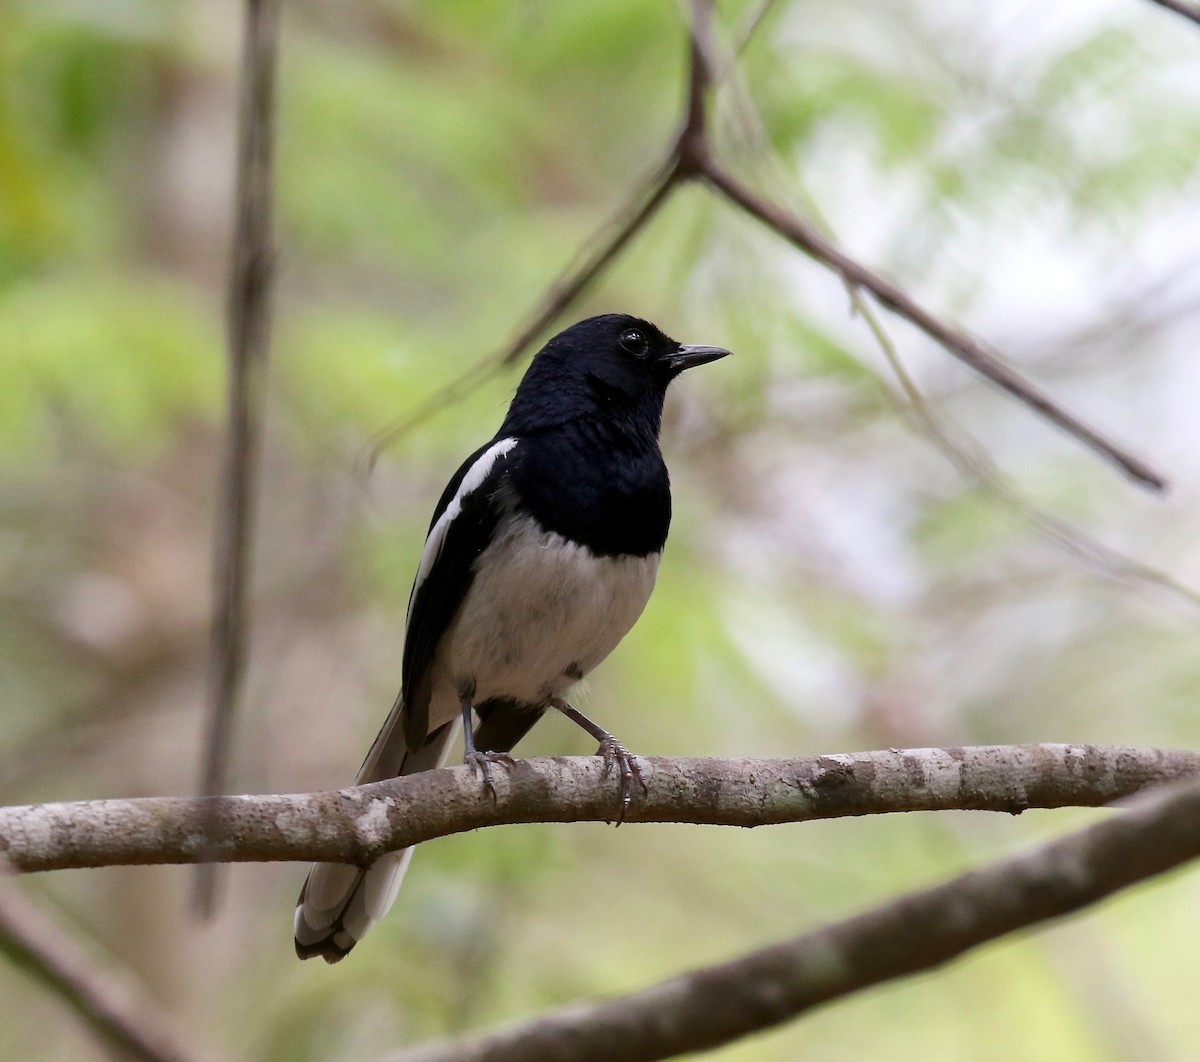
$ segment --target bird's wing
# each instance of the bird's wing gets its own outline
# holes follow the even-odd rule
[[[422,747],[428,734],[430,701],[432,693],[431,670],[437,648],[474,579],[474,563],[490,543],[503,511],[503,504],[495,495],[519,442],[514,436],[495,440],[474,453],[452,477],[437,506],[410,598],[403,661],[402,699],[405,713],[404,732],[408,748],[414,752]]]
[[[496,495],[518,440],[508,437],[492,441],[469,457],[451,479],[438,503],[410,598],[403,662],[402,690],[358,773],[357,784],[434,769],[444,761],[458,724],[448,722],[429,735],[430,672],[436,650],[474,579],[474,562],[491,541],[504,507]],[[412,854],[412,848],[388,853],[367,868],[338,864],[318,864],[312,869],[299,898],[295,920],[296,950],[301,959],[321,955],[330,963],[343,958],[391,905]]]

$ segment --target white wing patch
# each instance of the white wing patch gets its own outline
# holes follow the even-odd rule
[[[412,606],[419,590],[427,578],[442,551],[448,530],[461,511],[464,500],[486,480],[497,460],[505,455],[515,447],[518,441],[514,436],[498,441],[486,450],[467,471],[454,497],[436,522],[428,535],[408,606],[408,620],[411,621]]]

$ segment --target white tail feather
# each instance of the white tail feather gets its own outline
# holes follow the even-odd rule
[[[414,851],[410,848],[386,854],[366,869],[348,864],[314,864],[298,899],[294,924],[296,952],[303,960],[320,955],[329,963],[340,961],[357,944],[375,923],[384,916],[394,901]],[[402,704],[398,699],[359,771],[356,785],[438,768],[444,761],[458,727],[450,724],[437,733],[425,747],[412,754],[405,746]]]

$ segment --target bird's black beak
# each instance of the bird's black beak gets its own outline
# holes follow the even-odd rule
[[[670,372],[674,375],[691,368],[711,362],[730,355],[731,351],[721,347],[700,345],[680,345],[677,351],[663,359]]]

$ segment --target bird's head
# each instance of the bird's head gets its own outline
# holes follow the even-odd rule
[[[667,385],[684,370],[727,356],[731,352],[721,347],[679,344],[651,323],[626,314],[608,314],[585,319],[555,336],[538,352],[522,380],[509,413],[510,426],[537,427],[597,413],[644,412],[654,417],[655,431]]]

